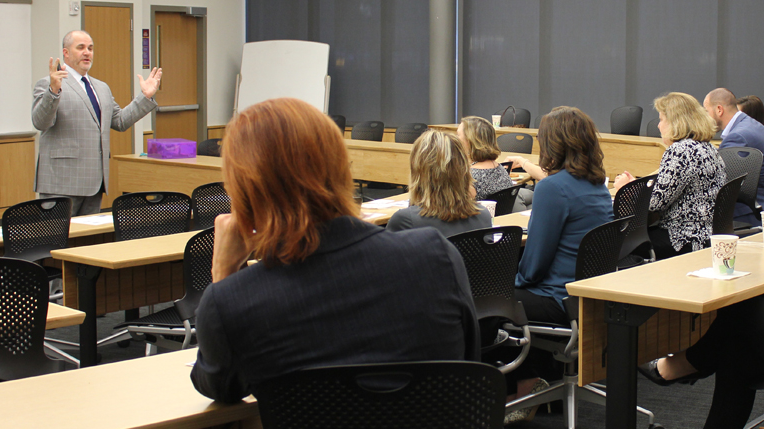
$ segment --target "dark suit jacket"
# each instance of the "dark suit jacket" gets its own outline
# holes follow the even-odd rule
[[[124,110],[116,103],[107,84],[88,75],[92,86],[98,97],[101,111],[101,123],[97,118],[89,97],[72,73],[62,81],[62,90],[60,94],[50,93],[50,77],[43,78],[36,83],[33,94],[32,120],[35,128],[41,131],[34,190],[41,193],[74,196],[91,196],[99,192],[102,182],[108,193],[110,146],[110,129],[125,131],[158,105],[140,93]]]
[[[756,148],[764,153],[764,126],[760,123],[746,114],[741,112],[733,123],[729,133],[722,141],[720,148],[733,147],[745,147]],[[760,225],[759,221],[755,219],[750,208],[742,204],[738,203],[734,212],[735,219],[755,225]],[[757,202],[760,204],[764,203],[764,169],[763,167],[759,177],[759,184],[757,192]],[[728,176],[728,180],[735,179]]]
[[[474,306],[465,267],[458,251],[436,229],[424,228],[394,233],[355,218],[341,217],[326,223],[318,250],[302,263],[266,268],[264,264],[255,264],[207,288],[197,310],[196,324],[199,352],[191,377],[197,390],[216,401],[233,402],[255,392],[260,382],[299,369],[331,365],[429,360],[479,360],[479,335]]]

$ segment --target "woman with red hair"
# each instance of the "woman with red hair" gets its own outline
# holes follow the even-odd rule
[[[344,140],[334,122],[309,104],[295,99],[273,99],[255,105],[235,116],[227,127],[223,145],[223,177],[232,202],[232,214],[217,217],[213,261],[213,283],[206,290],[197,310],[198,358],[190,377],[198,391],[215,400],[234,402],[256,391],[262,381],[304,368],[334,365],[425,360],[479,359],[479,335],[468,279],[459,252],[434,229],[425,228],[393,233],[359,219]],[[240,269],[252,254],[260,263]]]

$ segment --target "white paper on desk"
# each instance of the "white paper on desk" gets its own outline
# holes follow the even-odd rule
[[[532,210],[524,210],[526,211],[517,212],[520,214],[524,216],[530,217],[531,215]]]
[[[113,224],[113,214],[105,214],[103,215],[92,216],[80,217],[74,217],[70,220],[73,223],[96,226],[99,225]]]
[[[401,208],[405,208],[409,206],[409,200],[400,200],[396,201],[394,200],[381,199],[377,200],[371,201],[362,204],[362,208],[369,209],[381,209],[397,207]]]
[[[385,216],[385,214],[383,213],[362,213],[362,218],[365,220],[371,220]]]
[[[692,276],[702,278],[712,279],[719,280],[730,280],[749,275],[750,272],[735,271],[730,275],[723,275],[718,273],[714,271],[713,267],[708,267],[699,270],[687,273],[688,276]]]

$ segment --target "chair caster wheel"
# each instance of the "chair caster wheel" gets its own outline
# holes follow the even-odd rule
[[[130,346],[131,341],[129,338],[128,340],[124,340],[117,342],[117,345],[121,348],[126,348]]]
[[[653,424],[650,424],[648,427],[648,429],[663,429],[665,428],[661,425],[657,423]]]

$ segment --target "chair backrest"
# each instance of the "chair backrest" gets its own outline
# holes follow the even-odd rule
[[[515,202],[518,194],[523,185],[516,185],[509,188],[496,192],[485,197],[484,199],[490,201],[496,201],[497,203],[495,211],[495,216],[499,216],[512,213]]]
[[[641,127],[643,110],[640,106],[624,106],[615,109],[612,111],[610,121],[612,134],[631,135],[639,135]]]
[[[384,134],[384,123],[380,121],[368,121],[360,123],[354,125],[351,134],[351,138],[355,140],[382,141]]]
[[[615,197],[613,205],[613,211],[615,219],[620,219],[629,216],[634,216],[629,226],[625,240],[622,246],[619,259],[623,259],[644,243],[649,243],[650,241],[647,231],[649,208],[652,192],[657,174],[640,178],[625,185],[618,191]]]
[[[764,156],[761,151],[755,148],[743,147],[731,147],[720,149],[718,151],[725,164],[725,172],[727,177],[738,177],[746,173],[751,180],[744,180],[737,198],[737,201],[749,206],[755,214],[761,210],[757,208],[757,194],[759,181],[755,179],[760,177]]]
[[[192,191],[191,201],[191,205],[193,217],[194,229],[200,230],[214,226],[214,220],[220,214],[231,213],[231,209],[230,198],[225,189],[223,182],[216,182],[199,186]]]
[[[354,365],[308,369],[294,372],[260,384],[256,391],[263,428],[267,429],[360,428],[433,428],[448,427],[469,429],[502,428],[506,395],[505,379],[497,368],[482,363],[461,361],[421,362]]]
[[[540,125],[540,123],[544,116],[547,116],[545,115],[538,115],[534,121],[534,128],[538,129]]]
[[[72,203],[71,199],[64,197],[49,198],[33,200],[20,203],[10,207],[2,215],[2,234],[4,245],[4,256],[33,261],[49,257],[51,250],[67,248],[68,242]]]
[[[712,234],[734,234],[734,208],[743,183],[746,179],[747,173],[740,176],[727,182],[719,191],[716,197],[713,214]]]
[[[175,306],[182,320],[187,320],[193,317],[205,289],[212,281],[212,259],[215,228],[211,227],[201,231],[190,239],[185,247],[183,264],[185,293],[184,297],[174,302]]]
[[[525,153],[529,154],[532,153],[533,142],[533,138],[531,135],[523,133],[508,133],[502,135],[497,138],[497,142],[499,147],[502,152],[508,152]]]
[[[340,130],[344,138],[344,136],[346,125],[346,120],[345,116],[341,115],[330,115],[331,119],[336,123]]]
[[[113,201],[112,210],[115,232],[115,241],[122,241],[178,233],[188,231],[191,214],[191,198],[185,194],[174,192],[137,192],[119,196]]]
[[[198,144],[197,149],[197,155],[210,156],[220,157],[222,148],[219,143],[222,139],[215,138],[206,140]]]
[[[601,225],[589,231],[583,238],[579,246],[576,263],[576,281],[605,274],[616,271],[622,244],[626,235],[633,216],[627,216]]]
[[[60,368],[60,363],[47,358],[44,351],[44,341],[46,320],[48,309],[48,296],[49,292],[48,279],[45,269],[35,263],[19,259],[1,257],[0,262],[0,380],[9,380],[39,375],[54,372]]]
[[[522,108],[518,108],[510,105],[507,109],[502,112],[497,113],[502,114],[501,123],[501,127],[508,126],[521,126],[525,128],[530,128],[531,116],[529,110]]]
[[[661,137],[661,133],[658,127],[658,124],[660,120],[659,118],[655,118],[647,123],[646,128],[646,136],[649,137],[656,137],[660,138]]]
[[[424,123],[407,123],[397,128],[395,135],[395,142],[400,143],[412,143],[423,133],[428,129],[428,125]]]
[[[488,228],[465,232],[449,237],[449,239],[459,251],[464,261],[470,283],[473,298],[478,298],[486,296],[501,296],[507,299],[512,299],[514,295],[514,282],[518,268],[520,249],[522,242],[522,228],[517,226],[503,226],[505,227]]]

